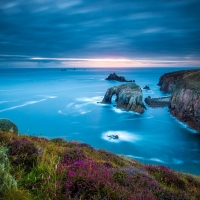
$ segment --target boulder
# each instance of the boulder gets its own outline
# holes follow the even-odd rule
[[[146,86],[142,89],[149,90],[150,90],[150,87],[148,86]]]

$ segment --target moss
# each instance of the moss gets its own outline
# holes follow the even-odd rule
[[[161,84],[161,80],[168,79],[166,78],[171,78],[175,80],[176,81],[178,81],[174,83],[177,85],[177,90],[181,90],[182,88],[186,89],[190,89],[194,91],[196,94],[200,94],[200,69],[197,69],[193,70],[184,70],[168,73],[163,75],[160,79],[159,85]]]
[[[2,118],[1,120],[0,118],[0,133],[3,132],[5,133],[6,132],[16,133],[17,135],[18,131],[18,127],[11,121],[7,119]]]

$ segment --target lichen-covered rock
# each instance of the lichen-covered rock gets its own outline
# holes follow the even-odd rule
[[[102,103],[111,103],[112,96],[116,93],[116,97],[117,107],[122,108],[128,111],[134,111],[139,113],[143,113],[144,111],[145,106],[142,101],[143,97],[142,95],[142,91],[140,87],[134,83],[130,83],[132,84],[124,84],[119,86],[115,86],[108,89],[102,101]]]
[[[10,163],[8,157],[6,153],[7,153],[7,149],[4,147],[0,147],[0,196],[2,197],[7,193],[9,189],[13,188],[17,188],[17,183],[15,179],[14,179],[10,173]]]
[[[3,133],[9,132],[18,134],[16,133],[18,133],[18,127],[11,121],[7,119],[2,118],[1,120],[0,118],[0,133],[4,132]]]

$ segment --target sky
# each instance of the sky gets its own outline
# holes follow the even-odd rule
[[[200,67],[200,0],[94,0],[0,0],[0,67],[107,67]]]

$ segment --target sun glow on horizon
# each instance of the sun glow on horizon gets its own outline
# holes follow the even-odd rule
[[[31,57],[30,60],[41,61],[60,61],[63,66],[68,67],[160,67],[165,66],[163,67],[179,65],[181,66],[190,64],[195,65],[200,65],[200,61],[198,60],[190,60],[186,58],[185,60],[176,59],[172,58],[154,59],[145,58],[143,59],[137,59],[117,58],[57,58],[37,57]]]

